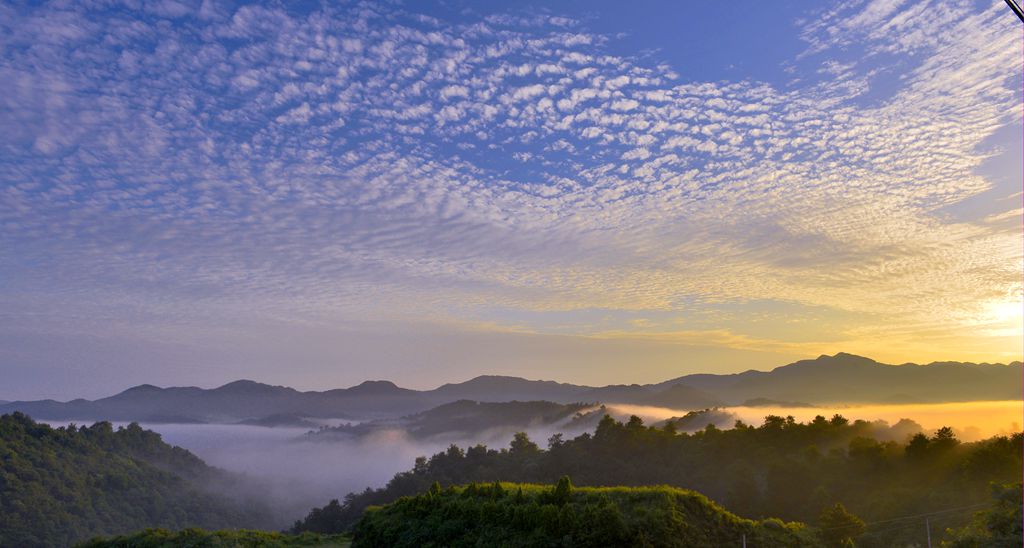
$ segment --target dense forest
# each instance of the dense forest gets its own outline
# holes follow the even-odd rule
[[[895,428],[863,421],[850,421],[839,415],[800,423],[788,417],[769,416],[759,427],[738,423],[728,431],[711,426],[692,434],[678,433],[671,422],[660,428],[645,426],[637,416],[623,423],[606,416],[594,432],[566,440],[555,434],[544,450],[522,433],[516,434],[508,448],[497,450],[480,445],[464,449],[454,446],[429,458],[418,458],[412,470],[397,474],[385,487],[352,494],[315,510],[294,525],[293,531],[343,532],[356,525],[368,506],[384,504],[426,491],[436,482],[445,486],[498,481],[552,483],[565,474],[585,486],[626,486],[667,485],[699,491],[746,519],[775,517],[819,525],[824,511],[839,503],[868,523],[858,545],[875,546],[919,542],[924,530],[924,522],[886,522],[894,518],[944,511],[931,521],[936,531],[965,526],[974,512],[989,504],[992,483],[1020,483],[1022,442],[1021,433],[962,444],[948,427],[930,434],[916,433],[903,442],[890,439]]]
[[[665,486],[644,487],[574,488],[566,476],[553,487],[499,482],[442,488],[436,483],[425,493],[400,499],[385,506],[368,508],[354,528],[354,538],[346,535],[323,535],[307,532],[292,535],[259,531],[205,531],[191,528],[176,533],[154,528],[133,534],[84,542],[77,548],[178,548],[336,547],[525,546],[599,547],[610,546],[665,546],[706,547],[735,545],[785,547],[818,546],[826,548],[864,546],[865,523],[838,503],[822,510],[814,527],[775,519],[753,520],[741,518],[721,508],[699,493]],[[945,548],[1016,548],[1022,545],[1022,492],[1019,484],[992,487],[995,501],[986,511],[976,512],[972,521],[960,530],[945,530]]]
[[[78,544],[75,548],[179,548],[183,547],[196,548],[299,548],[343,548],[351,546],[350,537],[342,535],[324,535],[313,533],[294,535],[254,530],[230,530],[212,531],[191,528],[174,532],[163,529],[148,529],[135,533],[107,538],[97,538]]]
[[[993,485],[994,504],[987,510],[976,513],[971,522],[960,530],[949,531],[952,541],[948,543],[951,548],[1016,548],[1024,546],[1024,494],[1021,483],[1006,485]]]
[[[210,494],[198,485],[232,488],[232,479],[224,473],[208,466],[188,451],[164,443],[159,435],[133,424],[115,430],[109,422],[100,422],[88,427],[71,425],[57,429],[37,422],[22,414],[0,415],[0,547],[64,546],[98,535],[119,534],[150,527],[182,528],[195,526],[213,528],[256,526],[267,521],[267,511],[258,508],[244,507],[238,502]]]
[[[637,416],[622,422],[605,415],[594,431],[569,439],[554,434],[544,449],[520,432],[505,449],[453,446],[428,458],[418,457],[412,470],[396,474],[385,487],[352,494],[313,510],[286,535],[253,531],[205,531],[190,528],[225,529],[260,527],[274,521],[268,510],[210,493],[244,493],[242,482],[135,424],[116,429],[109,423],[53,428],[17,413],[0,417],[0,546],[64,546],[102,535],[129,535],[89,541],[85,546],[345,546],[350,533],[356,546],[399,545],[539,544],[593,547],[603,537],[619,545],[672,545],[662,539],[686,539],[686,545],[714,545],[746,536],[749,545],[844,545],[853,537],[861,547],[921,544],[927,515],[933,536],[959,548],[1021,545],[1021,433],[962,444],[948,427],[926,435],[910,420],[891,426],[878,422],[850,421],[839,415],[800,423],[789,417],[768,416],[757,428],[740,422],[727,431],[711,425],[690,434],[677,431],[682,419],[647,427]],[[698,413],[685,420],[709,417]]]
[[[714,547],[740,544],[745,540],[749,546],[820,546],[819,538],[803,524],[785,523],[776,519],[757,521],[740,518],[719,507],[699,493],[666,487],[573,488],[568,478],[563,478],[554,486],[501,483],[442,488],[437,483],[426,493],[402,499],[385,507],[370,509],[355,528],[353,547],[442,547],[498,546],[515,547],[551,546],[601,547],[606,546],[647,546]]]

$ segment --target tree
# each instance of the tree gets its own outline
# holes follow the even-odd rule
[[[749,518],[757,517],[757,511],[762,505],[762,495],[761,490],[753,471],[750,466],[743,464],[735,467],[729,475],[732,479],[726,495],[726,504],[729,509],[739,515]]]
[[[548,446],[549,450],[554,449],[560,447],[564,443],[563,438],[563,434],[559,432],[554,434],[548,438]]]
[[[934,450],[938,452],[944,452],[955,447],[960,443],[952,429],[947,426],[938,429],[935,434],[931,439],[931,445]]]
[[[530,440],[528,436],[525,432],[517,432],[514,436],[510,444],[510,454],[522,456],[534,455],[540,452],[539,446]]]
[[[593,438],[605,441],[617,430],[622,426],[609,415],[605,414],[597,426]]]
[[[839,414],[835,414],[829,421],[830,425],[835,426],[846,426],[849,422],[849,420],[843,416]]]
[[[819,534],[826,545],[832,547],[848,546],[866,531],[866,525],[863,520],[851,513],[839,502],[829,507],[826,507],[821,513],[818,520],[819,528]]]
[[[100,422],[88,427],[76,425],[58,429],[36,422],[24,414],[16,413],[11,415],[0,415],[0,546],[69,546],[98,534],[117,534],[147,527],[182,528],[188,526],[217,527],[241,527],[257,525],[270,517],[257,501],[242,503],[221,494],[239,486],[234,479],[208,466],[189,451],[163,443],[159,435],[134,424],[116,429],[108,422]],[[216,484],[218,493],[208,492]]]
[[[911,458],[920,459],[926,456],[928,453],[930,442],[928,437],[922,433],[918,433],[912,436],[905,450],[906,455]]]
[[[979,548],[984,547],[1007,548],[1016,548],[1024,545],[1024,530],[1022,530],[1022,509],[1024,502],[1021,483],[1004,485],[993,485],[993,497],[995,501],[991,509],[977,513],[971,524],[960,530],[947,532],[953,537],[952,548]]]
[[[384,488],[369,490],[344,501],[346,526],[354,524],[367,508],[426,491],[432,482],[461,485],[474,481],[489,486],[496,478],[506,482],[549,483],[563,475],[571,476],[573,484],[583,486],[664,484],[697,490],[748,517],[767,516],[813,523],[825,506],[841,499],[850,511],[870,522],[934,509],[923,505],[919,494],[926,491],[933,500],[958,500],[967,506],[987,499],[989,482],[1020,482],[1024,435],[1000,436],[985,441],[961,443],[943,455],[932,455],[930,436],[919,436],[908,451],[901,442],[878,442],[895,434],[887,425],[854,419],[838,427],[822,420],[791,424],[783,417],[779,428],[756,426],[725,430],[711,429],[673,435],[646,427],[630,430],[624,424],[599,412],[602,419],[595,434],[585,433],[573,438],[563,438],[556,448],[531,451],[529,442],[520,436],[513,444],[522,449],[499,451],[482,446],[467,448],[462,460],[428,459],[425,477],[402,471]],[[880,528],[861,535],[857,543],[904,547],[916,540],[907,528]],[[548,485],[537,500],[551,501],[552,487]],[[915,447],[924,450],[924,460],[915,459]],[[576,489],[571,501],[586,498]],[[906,430],[895,433],[902,439]]]
[[[569,476],[562,476],[557,483],[553,492],[553,499],[556,504],[563,505],[570,500],[572,491],[572,485]]]

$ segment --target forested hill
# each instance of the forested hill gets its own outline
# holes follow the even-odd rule
[[[869,523],[864,546],[906,545],[923,540],[917,537],[923,528],[874,527],[869,524],[897,517],[944,511],[934,520],[942,527],[964,526],[973,511],[990,501],[990,485],[1021,482],[1022,434],[962,444],[949,428],[890,441],[903,428],[836,417],[800,423],[789,418],[769,416],[760,427],[738,424],[728,431],[710,427],[692,434],[677,433],[672,422],[661,428],[647,427],[636,416],[625,424],[606,417],[593,433],[570,439],[552,436],[545,451],[523,434],[517,434],[508,448],[497,450],[480,445],[464,449],[454,446],[429,458],[418,458],[412,470],[397,474],[384,488],[355,493],[314,510],[294,527],[293,531],[343,532],[359,521],[367,507],[389,503],[402,497],[424,492],[436,481],[444,486],[499,481],[551,483],[566,474],[581,486],[624,486],[667,485],[699,491],[741,516],[751,518],[775,517],[815,524],[824,510],[839,502]]]
[[[423,546],[566,546],[589,547],[618,546],[738,546],[744,543],[754,546],[821,547],[820,539],[803,524],[782,522],[776,519],[757,521],[740,518],[724,510],[699,493],[666,487],[573,488],[568,478],[563,478],[554,486],[501,483],[442,488],[436,485],[426,493],[403,499],[382,508],[369,510],[355,529],[354,548],[386,546],[396,548],[413,548]]]
[[[149,527],[181,528],[194,526],[214,528],[255,526],[265,524],[269,516],[258,508],[244,508],[241,504],[200,490],[199,485],[231,487],[231,479],[187,451],[164,443],[158,434],[144,430],[135,424],[115,430],[105,421],[91,426],[55,428],[35,422],[24,414],[16,413],[0,416],[0,546],[35,547],[65,546],[98,535],[118,534]]]
[[[524,402],[479,402],[460,400],[424,412],[395,419],[384,419],[334,427],[323,427],[306,435],[308,439],[323,441],[357,438],[388,430],[400,429],[413,439],[441,439],[448,442],[453,439],[464,439],[468,436],[478,436],[485,432],[504,431],[510,433],[532,427],[572,427],[577,431],[583,431],[588,425],[592,428],[599,416],[595,417],[592,425],[583,419],[596,412],[595,406],[584,404],[560,404],[542,401]]]

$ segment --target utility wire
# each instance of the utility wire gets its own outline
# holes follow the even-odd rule
[[[884,527],[876,529],[870,529],[868,532],[875,534],[892,532],[911,528],[916,529],[920,528],[922,524],[918,521],[913,522],[890,524]],[[938,522],[952,518],[959,517],[955,514],[949,514],[930,519],[931,524],[934,525]]]
[[[948,514],[931,520],[933,525],[937,521],[958,517],[952,513],[972,509],[977,509],[978,505],[972,505],[963,507],[943,510],[930,513],[865,523],[865,525],[882,524],[888,523],[890,525],[877,529],[873,528],[865,532],[873,534],[886,533],[912,528],[918,529],[923,525],[919,522],[907,523],[893,523],[900,520],[917,519],[921,517],[937,514]],[[754,540],[748,538],[744,540],[746,548],[755,548],[758,546]],[[844,526],[825,529],[817,529],[817,531],[826,531],[847,528],[851,526]]]
[[[920,527],[921,523],[897,523],[902,521],[913,520],[934,516],[941,516],[934,521],[956,517],[955,513],[970,510],[976,510],[991,506],[991,503],[978,503],[978,504],[946,509],[925,513],[863,523],[866,526],[870,526],[882,524],[888,524],[886,527],[870,529],[869,533],[886,533],[912,527],[916,528]],[[842,526],[829,528],[818,528],[817,531],[828,531],[846,529],[852,527],[853,525]],[[747,548],[753,548],[757,545],[749,539],[744,538],[744,542],[743,546]]]
[[[918,519],[946,513],[956,512],[974,509],[980,509],[991,506],[991,503],[986,502],[960,507],[941,510],[919,514],[863,523],[867,526],[890,523],[901,521]],[[824,531],[851,528],[852,524],[830,528],[818,529],[820,531]]]
[[[1005,0],[1006,3],[1020,20],[1024,23],[1024,11],[1021,6],[1017,2],[1017,0]]]

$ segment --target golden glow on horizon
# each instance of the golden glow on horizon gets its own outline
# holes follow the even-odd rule
[[[755,407],[739,406],[722,408],[748,424],[760,425],[766,415],[793,416],[799,423],[811,420],[817,415],[828,417],[838,413],[850,419],[869,420],[883,420],[891,425],[905,418],[915,421],[929,432],[944,426],[952,426],[963,441],[972,441],[998,435],[1004,435],[1020,431],[1024,405],[1022,401],[982,401],[932,404],[827,405],[804,407],[787,407],[777,406]],[[634,414],[649,422],[686,415],[686,410],[647,406],[616,404],[607,404],[608,408],[617,413]]]

